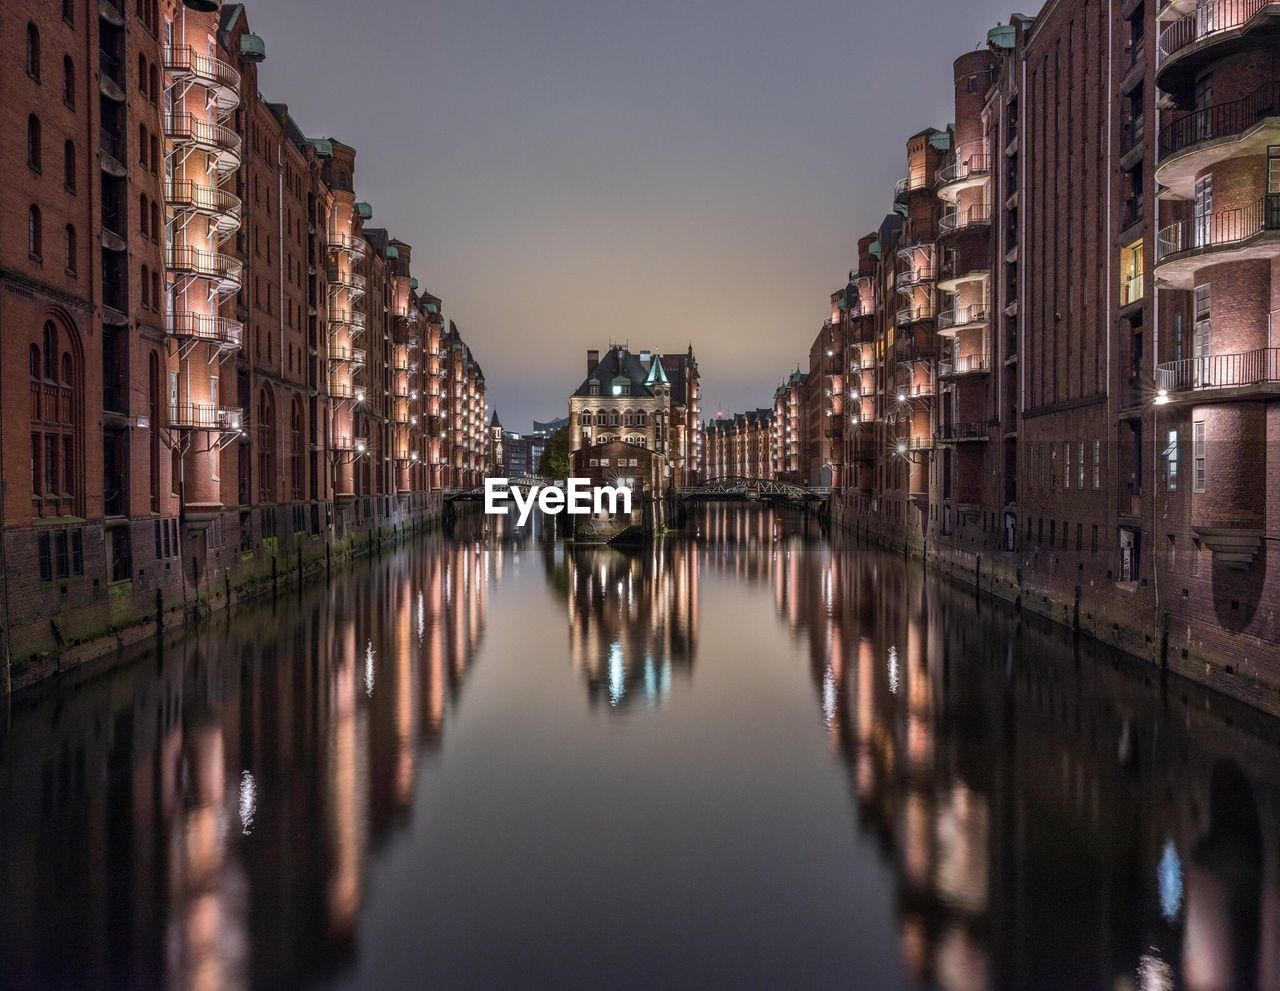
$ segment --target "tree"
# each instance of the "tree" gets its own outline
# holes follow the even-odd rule
[[[567,426],[556,430],[548,439],[538,467],[538,473],[545,478],[563,480],[569,478],[571,463],[569,444],[569,430]]]

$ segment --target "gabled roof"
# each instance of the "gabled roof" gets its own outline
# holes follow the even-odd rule
[[[651,397],[655,394],[646,383],[649,375],[649,371],[639,357],[622,347],[615,347],[606,353],[574,392],[574,396],[583,397],[592,396],[591,387],[593,383],[601,387],[601,394],[606,391],[603,387],[607,385],[612,386],[618,379],[630,383],[630,396],[635,397]]]

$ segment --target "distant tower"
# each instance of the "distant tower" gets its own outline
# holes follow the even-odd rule
[[[497,478],[506,475],[506,455],[503,437],[503,429],[495,408],[489,426],[489,441],[491,474]]]

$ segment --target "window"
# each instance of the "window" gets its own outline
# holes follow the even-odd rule
[[[1192,451],[1193,463],[1193,492],[1202,493],[1206,491],[1206,423],[1202,420],[1193,422],[1193,447]]]
[[[74,143],[69,138],[64,145],[64,185],[67,191],[74,192],[77,186],[76,150]]]
[[[1280,145],[1273,145],[1268,147],[1267,156],[1267,194],[1272,195],[1280,195]]]
[[[41,168],[42,152],[41,129],[39,118],[32,113],[28,118],[27,131],[27,165],[38,172]]]
[[[1178,447],[1178,430],[1169,430],[1167,436],[1167,444],[1165,454],[1167,471],[1168,491],[1177,491],[1178,461],[1179,454]]]
[[[149,267],[144,263],[141,268],[140,289],[141,287],[141,302],[144,308],[151,306],[150,293],[150,276]]]
[[[1195,183],[1194,192],[1192,243],[1191,247],[1202,247],[1212,243],[1212,225],[1213,201],[1212,174],[1201,178]]]
[[[1063,448],[1064,476],[1064,489],[1071,489],[1072,467],[1071,460],[1072,446],[1070,442],[1065,442]]]
[[[1121,250],[1121,306],[1128,305],[1142,299],[1144,294],[1144,256],[1143,241],[1140,239]]]
[[[1100,454],[1101,442],[1096,439],[1093,444],[1093,473],[1092,486],[1094,490],[1100,489]]]
[[[1085,444],[1082,440],[1078,446],[1078,489],[1083,491],[1085,487]]]
[[[28,217],[28,252],[32,259],[39,261],[42,255],[42,229],[41,212],[38,206],[34,205],[29,206]]]
[[[65,265],[66,271],[70,274],[75,275],[77,271],[77,238],[75,228],[71,225],[67,225],[64,232],[65,246]]]
[[[64,56],[63,65],[64,70],[63,91],[63,99],[65,104],[69,107],[74,108],[75,104],[75,76],[74,63],[70,56]]]
[[[37,81],[40,81],[40,44],[39,31],[33,23],[28,23],[26,32],[25,67],[29,76]]]
[[[139,200],[139,206],[140,228],[142,234],[145,238],[149,235],[150,217],[149,200],[145,193],[141,193]]]

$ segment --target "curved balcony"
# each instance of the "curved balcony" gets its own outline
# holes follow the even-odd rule
[[[363,334],[366,328],[366,314],[361,311],[337,307],[330,307],[329,314],[329,322],[333,331],[342,328],[346,329],[351,337],[356,337]]]
[[[334,399],[357,402],[363,402],[366,394],[364,389],[351,383],[332,383],[328,389],[328,395]]]
[[[1241,52],[1274,44],[1276,31],[1280,30],[1280,0],[1204,0],[1191,11],[1170,24],[1161,32],[1157,62],[1156,85],[1181,100],[1188,99],[1198,73],[1216,60]]]
[[[934,319],[935,311],[932,304],[920,304],[900,308],[896,314],[896,326],[902,327],[917,323]]]
[[[939,221],[939,237],[942,238],[979,227],[989,227],[991,223],[991,204],[983,203],[971,207],[949,210],[942,215]]]
[[[903,289],[933,281],[935,277],[934,265],[930,264],[911,266],[902,271],[898,272],[895,278],[895,286],[899,289]]]
[[[184,245],[171,245],[165,255],[168,269],[182,276],[206,279],[213,283],[217,293],[228,294],[238,291],[243,284],[243,264],[240,259],[233,256]]]
[[[365,276],[352,272],[346,272],[330,270],[328,277],[330,293],[345,292],[353,298],[364,296],[367,282]]]
[[[938,378],[955,378],[964,376],[985,374],[990,371],[990,361],[986,355],[974,354],[938,362]]]
[[[345,364],[355,367],[364,367],[366,360],[366,353],[364,349],[341,346],[330,346],[329,351],[329,360],[331,364]]]
[[[164,115],[164,132],[167,139],[179,150],[193,150],[203,152],[211,156],[216,170],[223,174],[235,171],[241,164],[241,138],[233,129],[189,113],[170,113]]]
[[[989,431],[985,423],[975,422],[954,422],[941,425],[937,433],[937,441],[941,444],[951,444],[965,442],[983,442],[989,440]]]
[[[237,107],[240,101],[240,76],[238,71],[228,63],[184,45],[184,46],[164,46],[163,59],[165,71],[177,80],[190,82],[205,88],[211,95],[219,115],[224,115]]]
[[[1266,154],[1268,146],[1280,142],[1280,79],[1263,85],[1244,98],[1207,107],[1187,114],[1164,128],[1159,137],[1159,164],[1155,174],[1156,183],[1167,186],[1173,198],[1192,199],[1197,176],[1216,163],[1230,158]]]
[[[188,213],[208,217],[219,234],[226,235],[235,232],[241,225],[242,204],[239,196],[215,186],[204,185],[188,180],[168,180],[165,184],[165,201],[177,214]]]
[[[367,453],[368,448],[366,440],[349,435],[335,435],[331,440],[331,451],[359,456]]]
[[[985,147],[980,146],[971,152],[958,149],[956,154],[938,171],[936,192],[940,199],[954,203],[961,191],[983,185],[989,180],[992,170],[991,158]]]
[[[237,320],[209,314],[190,312],[176,312],[167,317],[166,331],[170,336],[184,340],[208,343],[225,349],[238,349],[242,346],[243,332],[243,325]]]
[[[1280,194],[1269,194],[1245,207],[1229,210],[1216,210],[1202,216],[1170,225],[1158,232],[1156,256],[1156,276],[1174,288],[1191,289],[1198,269],[1209,264],[1280,257]]]
[[[897,181],[895,188],[895,200],[901,202],[906,200],[911,193],[927,189],[928,185],[924,170],[911,174]]]
[[[326,243],[328,250],[332,252],[346,254],[355,264],[367,257],[368,245],[364,238],[348,234],[334,233],[328,233]]]
[[[988,323],[989,317],[988,309],[985,304],[974,304],[966,307],[957,307],[943,311],[938,316],[938,331],[940,335],[953,336],[962,330],[984,326]]]
[[[938,289],[947,292],[956,292],[960,286],[968,282],[985,280],[991,274],[991,260],[989,251],[985,246],[980,249],[972,248],[950,252],[944,259],[939,271]]]
[[[1159,364],[1156,368],[1156,386],[1170,403],[1226,401],[1264,393],[1280,394],[1280,348],[1260,348],[1240,353],[1213,355]]]
[[[210,431],[228,433],[242,433],[243,413],[239,407],[226,407],[213,404],[185,403],[169,405],[167,427],[187,431]]]

